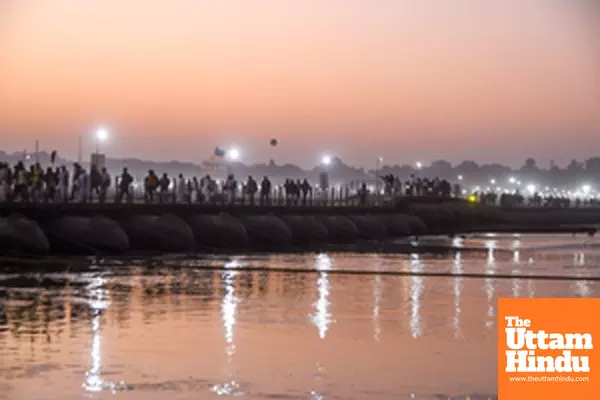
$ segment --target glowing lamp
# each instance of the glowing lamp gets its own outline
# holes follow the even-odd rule
[[[230,149],[227,154],[228,159],[235,161],[239,159],[240,155],[240,153],[238,149],[234,148],[232,149]]]

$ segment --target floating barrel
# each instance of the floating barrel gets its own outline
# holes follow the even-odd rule
[[[43,231],[37,223],[18,214],[12,214],[7,218],[0,218],[0,252],[5,253],[47,253],[50,248],[49,242]]]
[[[423,221],[427,228],[428,232],[435,233],[441,230],[442,226],[442,221],[443,217],[440,213],[439,209],[432,207],[421,206],[414,209],[414,213],[417,217]]]
[[[423,220],[416,216],[412,215],[406,215],[404,216],[408,224],[411,236],[412,235],[421,235],[426,233],[427,231],[427,227]]]
[[[131,247],[138,250],[150,250],[164,252],[181,252],[193,250],[196,243],[194,234],[190,226],[181,218],[173,214],[164,214],[159,216],[147,215],[141,215],[133,216],[121,222],[124,229],[130,239]]]
[[[302,244],[311,243],[324,243],[328,238],[328,231],[322,222],[318,218],[311,216],[291,216],[287,215],[280,217],[286,225],[290,228],[294,242]]]
[[[248,235],[244,226],[240,220],[228,214],[224,213],[217,215],[195,215],[189,218],[188,221],[196,239],[197,245],[207,247],[229,249],[243,249],[247,247],[249,242]]]
[[[328,232],[329,241],[333,243],[354,243],[358,236],[358,230],[355,224],[349,219],[343,216],[328,216],[326,215],[318,217],[319,221],[324,225]]]
[[[53,251],[72,253],[85,253],[87,254],[100,252],[117,253],[123,252],[129,249],[129,240],[127,235],[116,221],[101,216],[93,217],[66,216],[46,222],[42,227],[48,238]]]
[[[377,220],[385,225],[387,232],[388,236],[393,237],[405,237],[410,235],[411,231],[410,224],[408,220],[408,216],[403,214],[395,214],[393,215],[385,215],[374,217]]]
[[[349,216],[350,220],[355,224],[358,230],[358,237],[363,239],[370,240],[380,240],[384,239],[387,235],[387,230],[385,225],[374,217],[370,216]]]
[[[292,242],[292,233],[289,227],[278,217],[269,215],[263,216],[245,216],[241,217],[241,221],[247,231],[249,240],[253,246],[261,248],[279,248],[289,246]]]

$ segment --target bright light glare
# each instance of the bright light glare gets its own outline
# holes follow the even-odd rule
[[[459,181],[462,181],[463,180],[463,176],[462,175],[458,175],[458,177],[457,177]]]
[[[509,179],[509,183],[514,184],[516,183],[516,178],[514,177],[510,177]]]
[[[532,184],[528,184],[530,185],[527,185],[527,189],[531,194],[535,193],[536,189],[536,186]]]
[[[417,163],[416,161],[416,165],[417,169],[421,169],[422,168],[422,164],[419,160]]]
[[[97,140],[102,142],[108,139],[109,134],[107,129],[103,128],[98,128],[95,134]]]
[[[238,149],[234,148],[228,151],[227,156],[229,159],[234,161],[239,159],[240,155],[240,153]]]
[[[591,186],[587,184],[582,186],[582,190],[585,195],[589,194],[589,193],[591,190]]]
[[[495,179],[491,179],[490,182],[492,185],[495,185],[496,181]]]
[[[322,161],[323,164],[326,165],[330,165],[331,163],[331,157],[327,155],[325,156],[323,156]]]

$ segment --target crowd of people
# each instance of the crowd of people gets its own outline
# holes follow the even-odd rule
[[[584,207],[595,207],[600,206],[600,200],[593,198],[576,198],[572,199],[568,197],[555,195],[545,196],[537,192],[528,197],[523,196],[519,191],[512,193],[503,193],[499,195],[493,192],[483,193],[474,193],[480,203],[493,206],[497,205],[503,207],[523,207],[527,206],[531,207],[554,208],[568,208],[573,207],[577,208]]]
[[[73,164],[72,171],[63,165],[44,168],[38,163],[26,167],[22,161],[12,167],[5,163],[0,163],[0,201],[32,203],[98,202],[103,203],[113,198],[115,202],[130,202],[137,200],[138,194],[147,203],[207,203],[220,204],[238,202],[264,205],[271,204],[275,187],[266,175],[259,184],[251,175],[245,182],[238,182],[231,173],[221,183],[209,175],[200,178],[194,177],[186,179],[182,174],[171,178],[166,172],[159,176],[153,170],[149,170],[142,182],[134,186],[135,180],[126,167],[113,179],[106,168],[98,168],[93,165],[88,170],[78,163]],[[432,180],[412,177],[405,183],[392,175],[382,176],[385,195],[429,195],[450,196],[450,185],[447,181],[436,179]],[[302,180],[287,179],[276,191],[286,205],[306,205],[313,201],[313,194],[316,190],[306,178]],[[359,204],[366,204],[371,191],[366,184],[355,181],[346,186],[346,197],[357,197]],[[329,194],[324,188],[317,188],[320,194]]]
[[[275,201],[286,206],[313,204],[315,198],[326,198],[330,192],[327,187],[315,187],[306,179],[288,179],[280,186],[274,185],[266,175],[259,184],[251,175],[244,182],[238,182],[233,174],[229,174],[225,180],[220,182],[209,175],[187,178],[180,174],[171,178],[166,172],[159,176],[150,169],[142,182],[137,183],[126,167],[113,179],[107,169],[92,165],[89,171],[76,162],[71,171],[65,166],[43,168],[38,162],[26,168],[22,161],[13,166],[0,162],[0,202],[62,203],[67,202],[105,202],[109,199],[116,202],[132,202],[138,200],[149,203],[228,204],[236,203],[268,205]],[[452,186],[447,180],[437,178],[430,179],[412,175],[405,182],[392,174],[381,176],[382,189],[381,194],[386,197],[409,196],[428,196],[449,197],[462,195],[459,185]],[[518,192],[510,194],[475,193],[478,202],[491,205],[509,206],[562,207],[600,205],[596,199],[572,199],[561,197],[544,197],[537,194],[526,198]],[[363,182],[351,181],[348,185],[344,185],[345,193],[339,195],[339,199],[351,199],[361,205],[366,205],[374,191]]]
[[[80,202],[106,202],[109,194],[114,194],[115,202],[131,202],[135,200],[134,185],[135,179],[126,168],[113,180],[106,168],[98,168],[92,165],[89,172],[78,163],[74,163],[72,172],[64,166],[43,168],[38,162],[27,168],[20,162],[13,167],[0,162],[0,202],[51,203]],[[238,184],[233,175],[229,175],[226,181],[221,185],[209,175],[199,178],[185,179],[182,173],[176,178],[171,178],[165,173],[159,177],[153,170],[149,170],[142,184],[143,200],[148,203],[176,202],[180,203],[233,202],[238,192]],[[257,194],[261,205],[270,202],[272,185],[266,176],[259,186],[251,176],[247,181],[242,185],[241,194],[250,204],[254,204]],[[307,183],[306,179],[301,190],[305,201]],[[286,188],[291,195],[296,185],[295,183]]]
[[[432,179],[418,177],[413,174],[404,183],[399,177],[389,174],[380,177],[384,184],[384,194],[391,196],[397,195],[414,196],[428,196],[451,197],[452,193],[452,185],[447,180],[436,177]]]

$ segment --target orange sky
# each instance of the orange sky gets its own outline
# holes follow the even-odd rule
[[[216,146],[240,145],[246,162],[261,161],[271,158],[311,166],[327,151],[352,163],[370,166],[378,154],[393,163],[413,163],[416,157],[428,162],[435,159],[518,162],[531,155],[546,165],[551,158],[560,163],[600,154],[600,8],[595,0],[503,0],[489,1],[379,0],[312,0],[292,1],[270,0],[126,0],[0,0],[0,148],[10,151],[31,148],[38,137],[42,148],[54,149],[73,158],[77,152],[77,136],[84,134],[87,150],[92,150],[92,129],[101,123],[113,132],[106,149],[110,155],[200,161]],[[281,145],[274,151],[267,146],[270,136],[279,137]]]

